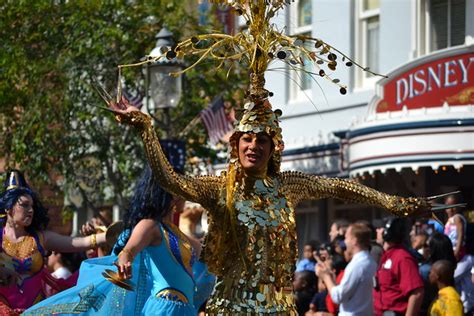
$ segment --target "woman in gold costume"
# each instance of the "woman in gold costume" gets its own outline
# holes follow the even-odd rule
[[[296,310],[291,289],[293,272],[297,257],[297,249],[294,207],[304,200],[313,200],[331,197],[350,202],[362,203],[382,208],[398,216],[406,216],[431,210],[426,198],[404,198],[385,194],[349,180],[327,178],[296,172],[280,172],[280,165],[283,148],[282,134],[278,121],[281,112],[272,110],[268,100],[269,93],[264,87],[264,73],[269,63],[277,57],[283,59],[287,56],[305,55],[310,60],[326,62],[331,71],[336,66],[335,53],[330,53],[326,61],[321,56],[336,50],[318,39],[289,37],[282,34],[269,23],[272,16],[290,1],[278,0],[269,1],[261,0],[249,1],[245,0],[223,1],[213,0],[218,3],[228,3],[248,21],[249,29],[233,36],[222,34],[199,35],[178,44],[173,50],[166,53],[167,58],[192,54],[202,55],[199,61],[188,68],[193,67],[207,55],[219,61],[237,59],[247,63],[251,74],[248,94],[249,100],[230,140],[230,157],[228,169],[219,176],[192,177],[175,173],[164,155],[150,117],[133,107],[123,98],[118,102],[105,99],[119,122],[132,125],[138,130],[143,140],[148,159],[157,178],[162,186],[171,193],[202,205],[210,214],[209,232],[202,255],[209,268],[218,278],[218,282],[206,308],[209,315],[253,315],[257,314],[296,315]],[[307,50],[301,41],[314,41],[318,52]],[[214,44],[205,49],[197,48],[194,44],[202,39]],[[344,86],[340,86],[342,94],[346,91]],[[294,58],[297,63],[302,58]]]
[[[211,222],[203,256],[211,272],[217,275],[218,283],[206,309],[209,314],[276,314],[287,315],[296,314],[291,290],[292,276],[297,257],[297,250],[294,208],[300,201],[330,197],[350,202],[362,203],[383,208],[398,216],[404,216],[429,209],[428,202],[424,199],[398,197],[385,194],[349,180],[327,178],[296,172],[279,172],[283,143],[277,115],[271,109],[267,101],[247,104],[245,112],[230,140],[231,150],[228,170],[219,176],[208,176],[194,177],[177,174],[167,160],[161,148],[150,117],[130,105],[123,98],[121,103],[109,103],[118,121],[136,126],[143,140],[148,159],[157,178],[166,190],[187,200],[199,203],[210,212]]]

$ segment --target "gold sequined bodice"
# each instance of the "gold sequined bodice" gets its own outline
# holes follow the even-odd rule
[[[39,251],[36,239],[32,236],[28,235],[23,237],[19,242],[11,242],[4,233],[2,239],[2,249],[4,253],[2,256],[2,261],[6,261],[4,264],[11,266],[20,274],[27,275],[33,275],[42,269],[44,264],[44,259],[42,253]],[[42,236],[38,237],[38,242],[42,243]]]
[[[207,312],[211,314],[224,312],[232,314],[236,312],[245,313],[259,312],[264,313],[282,313],[288,316],[294,309],[294,304],[290,289],[294,265],[297,256],[296,235],[294,211],[282,192],[280,180],[268,178],[264,181],[256,180],[253,186],[245,191],[242,187],[237,188],[239,197],[235,203],[235,213],[238,229],[237,235],[238,245],[232,240],[232,234],[227,233],[229,229],[225,224],[225,218],[211,216],[212,222],[210,226],[204,255],[210,270],[217,274],[220,281],[216,287],[216,294],[211,297],[208,303]],[[222,199],[219,205],[226,205]],[[221,245],[228,245],[225,249]],[[286,289],[286,294],[282,293]]]
[[[242,278],[238,281],[252,284],[265,283],[271,283],[278,287],[286,287],[293,271],[292,262],[297,259],[294,211],[282,192],[278,178],[272,181],[256,180],[251,192],[245,193],[241,190],[240,197],[235,203],[236,214],[239,227],[239,232],[238,236],[241,249],[247,262],[246,270],[242,274]],[[224,275],[231,271],[223,271]],[[222,235],[222,231],[217,234],[213,235]]]

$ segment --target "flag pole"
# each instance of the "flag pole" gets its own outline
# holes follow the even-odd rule
[[[179,139],[183,139],[183,137],[187,136],[187,135],[191,129],[195,127],[201,120],[200,115],[200,113],[198,113],[188,124],[179,134],[178,137]]]

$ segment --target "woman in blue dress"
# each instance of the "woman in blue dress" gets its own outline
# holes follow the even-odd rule
[[[192,273],[192,266],[196,256],[194,250],[198,245],[192,245],[190,240],[169,220],[175,199],[161,188],[152,175],[151,170],[148,166],[138,183],[129,210],[124,217],[125,228],[118,240],[110,256],[86,260],[81,266],[78,284],[74,287],[43,301],[27,310],[24,315],[80,314],[85,315],[168,315],[184,316],[197,314],[193,301],[195,286]],[[128,291],[106,280],[101,274],[108,269],[117,271],[120,277],[130,281],[134,286],[134,291]]]

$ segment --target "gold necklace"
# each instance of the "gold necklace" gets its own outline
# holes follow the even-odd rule
[[[4,234],[2,243],[2,247],[5,252],[10,256],[14,258],[22,259],[30,257],[37,249],[36,246],[36,242],[34,237],[26,235],[21,241],[15,242],[10,241],[6,235]]]

